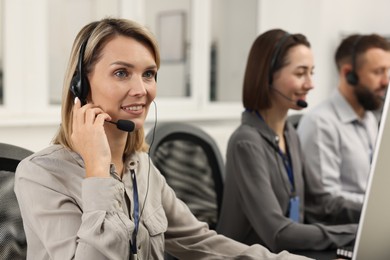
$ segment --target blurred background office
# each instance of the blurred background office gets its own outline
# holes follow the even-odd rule
[[[293,33],[299,32],[305,34],[312,44],[316,66],[314,80],[315,88],[308,97],[309,109],[329,95],[336,86],[337,78],[333,56],[336,46],[344,36],[353,33],[376,33],[390,37],[390,2],[386,0],[244,0],[36,0],[0,0],[0,141],[21,146],[36,152],[49,144],[60,123],[60,105],[63,77],[72,42],[77,31],[86,23],[107,16],[123,17],[137,21],[149,27],[159,40],[162,58],[158,79],[157,122],[172,121],[184,121],[198,125],[214,137],[224,156],[227,140],[234,129],[238,126],[242,110],[241,101],[243,75],[250,46],[257,35],[271,28],[281,28]],[[156,119],[153,107],[146,125],[150,130]]]

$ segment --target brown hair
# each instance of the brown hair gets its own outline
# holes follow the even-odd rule
[[[286,58],[289,49],[298,45],[304,45],[310,48],[310,44],[304,35],[300,34],[292,34],[280,29],[272,29],[258,36],[252,45],[251,49],[248,56],[243,86],[243,107],[249,110],[257,110],[271,108],[270,93],[270,84],[272,84],[272,78],[275,73],[286,65]]]
[[[374,48],[379,48],[386,51],[390,51],[390,43],[383,37],[377,34],[364,35],[354,34],[343,39],[337,49],[335,53],[335,61],[338,71],[343,64],[350,63],[353,67],[354,70],[359,66],[358,57],[369,49]]]
[[[72,149],[72,145],[70,137],[72,132],[72,118],[73,114],[72,109],[74,102],[74,97],[69,89],[74,74],[75,74],[80,53],[80,48],[83,43],[87,42],[83,59],[85,74],[91,72],[93,68],[100,58],[101,52],[106,44],[115,37],[120,35],[132,38],[149,47],[153,52],[157,68],[160,66],[160,55],[158,45],[156,40],[152,33],[136,22],[124,19],[105,18],[99,21],[92,22],[83,27],[76,37],[74,41],[67,70],[65,74],[62,97],[62,109],[61,114],[62,122],[56,135],[53,139],[53,144],[61,144],[68,148]],[[125,150],[125,156],[136,151],[147,151],[147,145],[144,139],[144,129],[142,128],[128,134],[127,142]]]

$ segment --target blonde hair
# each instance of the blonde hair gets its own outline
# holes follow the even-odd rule
[[[99,21],[92,22],[83,27],[76,37],[74,41],[63,85],[61,118],[62,122],[57,133],[52,142],[55,144],[60,144],[68,148],[73,150],[72,143],[70,138],[72,131],[72,120],[73,114],[72,109],[74,102],[74,95],[69,91],[71,82],[76,70],[82,44],[86,41],[85,51],[83,59],[84,74],[87,75],[93,68],[99,59],[103,48],[106,44],[116,36],[124,36],[132,38],[149,47],[153,52],[157,68],[160,68],[160,55],[157,41],[152,33],[143,26],[133,21],[124,19],[110,18],[106,18]],[[146,151],[148,147],[145,141],[143,127],[128,134],[125,152],[125,156],[133,153],[137,151]]]

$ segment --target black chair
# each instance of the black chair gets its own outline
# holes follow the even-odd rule
[[[16,146],[8,144],[0,143],[0,259],[11,259],[13,260],[26,259],[27,244],[19,207],[14,191],[14,174],[17,166],[22,159],[32,154],[32,151]]]
[[[194,215],[200,220],[209,224],[210,229],[215,229],[218,219],[222,200],[224,176],[224,163],[219,148],[211,136],[197,126],[185,123],[172,122],[159,124],[147,133],[146,140],[150,145],[150,157],[155,165],[165,177],[169,185],[174,189],[177,196],[186,203]]]

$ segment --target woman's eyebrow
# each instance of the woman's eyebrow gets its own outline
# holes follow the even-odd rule
[[[116,61],[114,62],[113,62],[109,65],[119,65],[127,67],[132,67],[133,69],[134,65],[123,61]]]
[[[109,65],[119,65],[124,66],[129,68],[133,68],[136,66],[132,64],[127,62],[121,61],[116,61],[114,62],[113,62]],[[146,69],[157,69],[157,67],[154,63],[153,65],[147,66]]]

